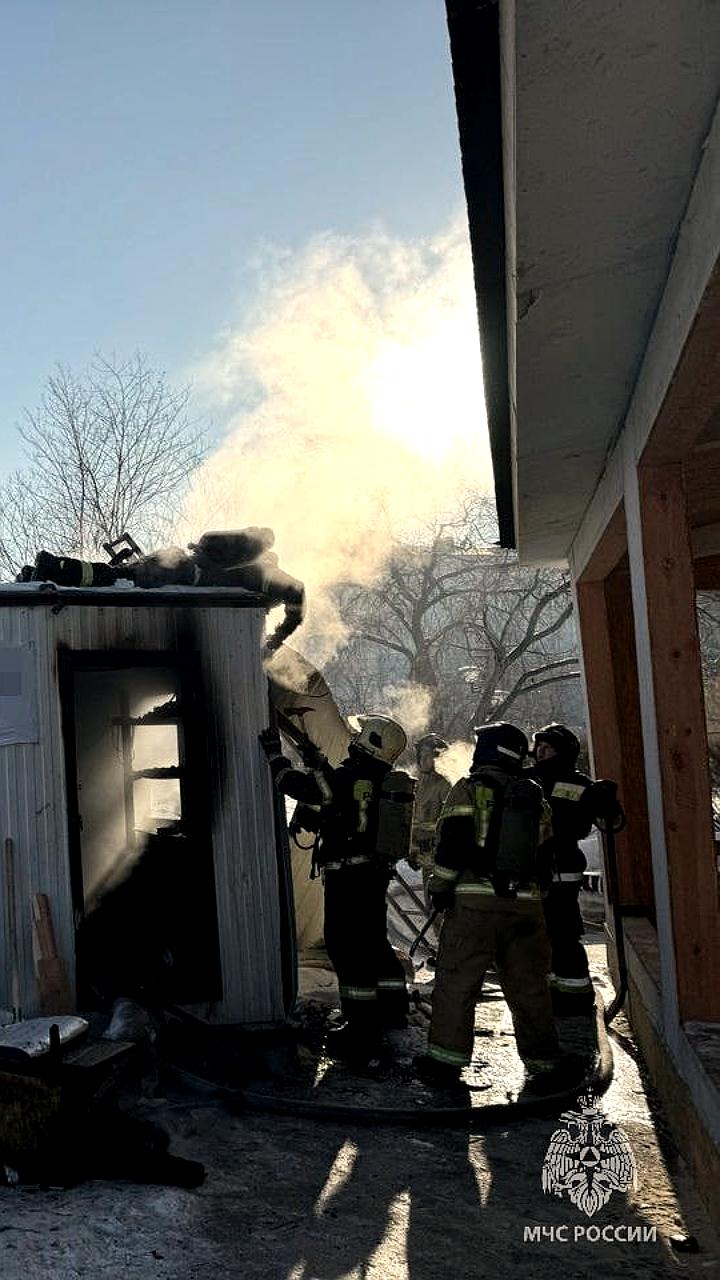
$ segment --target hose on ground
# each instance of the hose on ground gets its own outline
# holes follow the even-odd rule
[[[222,1088],[219,1095],[231,1112],[271,1114],[343,1124],[373,1125],[382,1124],[399,1127],[418,1128],[463,1128],[476,1132],[556,1114],[565,1107],[576,1103],[580,1092],[591,1092],[596,1098],[605,1093],[613,1079],[613,1056],[606,1029],[602,1003],[598,999],[595,1012],[598,1051],[597,1060],[592,1074],[556,1093],[542,1096],[527,1096],[503,1103],[494,1103],[476,1107],[465,1105],[397,1107],[364,1107],[270,1093],[253,1087]]]

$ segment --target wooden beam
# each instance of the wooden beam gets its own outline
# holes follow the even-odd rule
[[[702,449],[688,454],[684,461],[684,475],[690,524],[693,528],[715,524],[720,520],[720,449]]]
[[[720,554],[707,556],[694,560],[695,590],[700,591],[720,591]]]
[[[578,619],[582,645],[594,769],[596,776],[616,779],[628,822],[626,830],[618,835],[616,842],[621,905],[653,913],[654,905],[642,742],[629,574],[621,573],[605,581],[582,581],[577,584]]]
[[[694,560],[704,557],[710,557],[720,554],[720,522],[701,526],[692,529],[691,540]]]
[[[581,582],[605,580],[616,567],[626,553],[627,547],[627,537],[624,506],[621,502],[615,510],[582,572]]]
[[[604,585],[606,616],[615,681],[615,708],[620,746],[620,772],[622,801],[627,816],[627,831],[617,838],[622,905],[644,908],[654,915],[654,899],[642,732],[639,697],[631,584],[629,571],[618,570],[607,579]]]
[[[682,467],[678,464],[638,468],[638,476],[646,606],[659,759],[670,910],[677,977],[677,997],[680,1020],[720,1020],[720,912],[712,826],[706,726],[689,525]]]

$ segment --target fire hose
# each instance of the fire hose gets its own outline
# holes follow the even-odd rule
[[[372,1125],[383,1124],[414,1129],[427,1128],[454,1128],[480,1132],[557,1114],[566,1107],[576,1105],[579,1094],[590,1091],[597,1098],[606,1092],[613,1078],[613,1057],[606,1030],[602,1008],[599,1001],[596,1011],[597,1057],[593,1069],[552,1094],[542,1095],[520,1094],[516,1099],[476,1106],[453,1101],[446,1092],[447,1103],[424,1105],[424,1099],[410,1106],[359,1106],[344,1102],[320,1101],[263,1090],[256,1087],[217,1087],[216,1097],[234,1113],[263,1113],[342,1124]],[[189,1083],[206,1087],[212,1083],[170,1063],[180,1076],[187,1077]],[[460,1085],[455,1094],[470,1093],[467,1087]]]

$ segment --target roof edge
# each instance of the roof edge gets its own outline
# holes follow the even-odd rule
[[[134,608],[151,606],[162,607],[265,608],[268,602],[263,595],[240,588],[213,588],[170,586],[155,588],[67,587],[44,583],[0,584],[0,606],[34,607],[43,606],[57,609],[69,605],[79,605],[85,607],[117,607]]]
[[[500,545],[505,548],[516,548],[514,512],[508,362],[505,224],[499,18],[498,0],[446,0],[446,5],[463,177],[465,190],[477,304],[488,427],[493,467]]]

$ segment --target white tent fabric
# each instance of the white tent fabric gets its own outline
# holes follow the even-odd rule
[[[345,758],[352,733],[347,723],[339,711],[327,684],[315,667],[293,649],[283,645],[266,664],[272,704],[281,715],[287,718],[321,750],[331,765],[337,765]],[[323,934],[323,893],[320,879],[310,880],[311,851],[290,840],[290,847],[299,963],[328,965]],[[300,834],[301,844],[311,844],[311,835]]]

